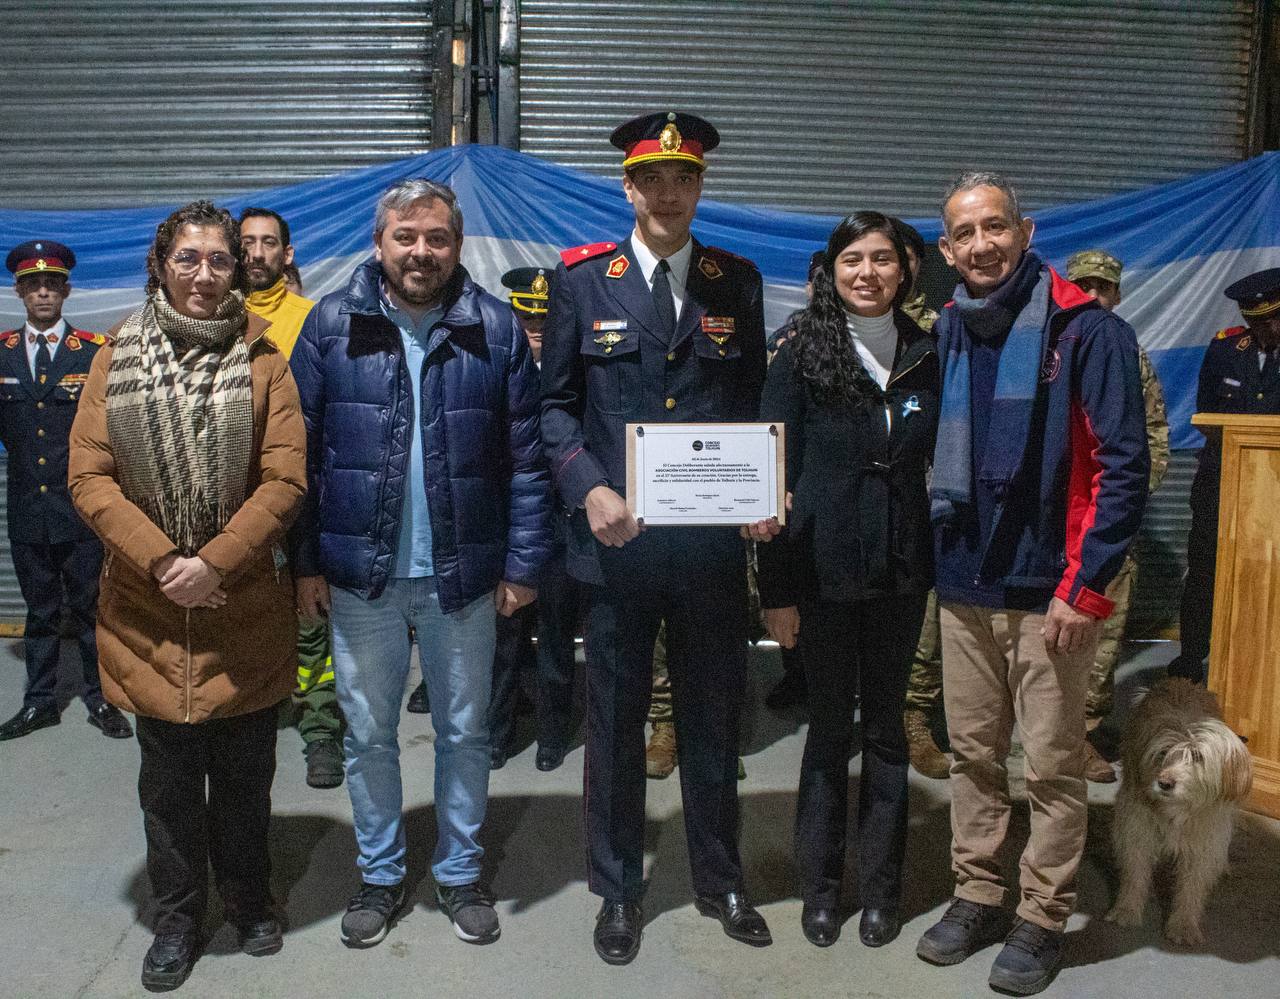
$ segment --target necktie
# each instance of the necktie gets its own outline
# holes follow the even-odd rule
[[[1277,358],[1278,350],[1274,348],[1266,352],[1265,359],[1261,371],[1261,380],[1264,385],[1269,384],[1276,378],[1278,368],[1280,368],[1280,363]]]
[[[659,328],[655,331],[664,343],[670,343],[674,337],[676,324],[676,314],[668,275],[670,270],[667,260],[662,259],[654,272],[651,291],[654,309],[658,319]]]
[[[42,385],[46,383],[51,360],[51,356],[48,347],[48,338],[43,334],[37,334],[37,340],[38,346],[36,351],[35,368],[37,382]]]

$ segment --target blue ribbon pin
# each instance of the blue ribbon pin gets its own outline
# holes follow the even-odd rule
[[[921,411],[921,407],[917,396],[912,394],[903,404],[902,415],[905,418],[912,413]]]

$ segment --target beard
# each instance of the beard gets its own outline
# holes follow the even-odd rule
[[[383,270],[385,278],[398,297],[410,305],[429,306],[435,304],[439,299],[443,288],[453,274],[453,269],[445,270],[434,259],[410,257],[393,263],[383,260]]]
[[[261,291],[271,288],[283,275],[283,263],[277,270],[264,261],[251,261],[247,264],[246,273],[252,291]]]

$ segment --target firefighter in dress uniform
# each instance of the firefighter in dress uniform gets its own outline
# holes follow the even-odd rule
[[[1196,412],[1280,415],[1280,268],[1270,268],[1245,277],[1225,288],[1225,296],[1236,302],[1247,326],[1235,326],[1220,330],[1206,349],[1198,380]],[[1180,655],[1168,666],[1169,675],[1184,677],[1202,685],[1206,682],[1215,581],[1221,463],[1221,442],[1218,430],[1206,427],[1206,439],[1191,488],[1192,523],[1188,538],[1187,568],[1180,614]]]
[[[767,925],[745,896],[738,844],[737,747],[747,656],[746,546],[736,528],[662,527],[642,531],[626,506],[625,427],[626,423],[755,421],[765,372],[762,279],[751,262],[692,239],[690,227],[702,186],[704,155],[720,141],[712,125],[693,115],[670,112],[641,116],[615,129],[610,141],[624,152],[622,185],[635,214],[635,229],[626,239],[567,249],[555,274],[544,335],[542,433],[557,490],[569,511],[567,571],[587,586],[586,640],[588,697],[584,807],[591,892],[604,898],[593,937],[598,956],[610,964],[625,964],[637,954],[641,937],[646,777],[644,727],[650,695],[654,643],[661,620],[666,622],[684,811],[695,899],[700,912],[719,918],[728,936],[757,946],[771,942]]]
[[[27,309],[25,327],[0,335],[0,441],[8,453],[8,530],[15,571],[27,609],[24,644],[27,679],[22,709],[0,727],[0,740],[18,738],[61,722],[56,692],[60,654],[60,631],[65,610],[77,643],[83,672],[83,698],[90,722],[110,738],[125,739],[134,734],[123,714],[104,700],[100,686],[95,628],[99,575],[103,562],[103,545],[72,507],[67,485],[69,433],[92,361],[106,337],[74,329],[62,317],[62,303],[71,292],[70,273],[76,259],[70,248],[50,240],[35,240],[18,245],[8,254],[6,265],[15,278],[15,291]]]

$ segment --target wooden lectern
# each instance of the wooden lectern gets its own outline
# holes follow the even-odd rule
[[[1191,421],[1201,428],[1218,428],[1222,436],[1222,464],[1216,574],[1208,687],[1218,695],[1227,725],[1247,740],[1254,767],[1253,790],[1244,807],[1280,819],[1280,416],[1199,413]]]

